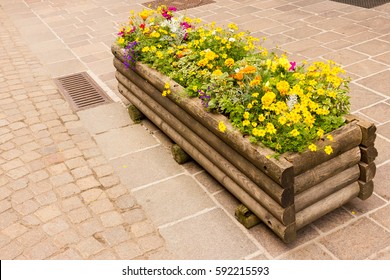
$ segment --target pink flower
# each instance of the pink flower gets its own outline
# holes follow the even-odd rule
[[[296,62],[290,62],[290,66],[291,65],[289,69],[289,71],[295,71],[296,66]]]

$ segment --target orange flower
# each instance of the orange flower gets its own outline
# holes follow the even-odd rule
[[[256,71],[256,67],[248,65],[249,66],[247,66],[240,71],[241,72],[248,74],[251,73],[255,73]]]
[[[239,72],[235,74],[234,73],[233,78],[235,78],[237,80],[242,80],[243,78],[243,73],[241,72]]]

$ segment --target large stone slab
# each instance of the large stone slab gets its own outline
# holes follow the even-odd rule
[[[129,125],[133,123],[129,117],[127,112],[125,108],[122,104],[118,103],[111,103],[80,111],[77,113],[80,119],[88,130],[90,134],[97,134],[108,131],[112,129],[124,127]]]
[[[102,150],[105,156],[109,159],[115,158],[134,152],[154,146],[158,145],[157,140],[150,135],[143,127],[139,125],[129,126],[121,128],[110,130],[104,133],[97,135],[94,137],[97,143]]]
[[[216,259],[242,259],[250,255],[259,250],[259,249],[237,225],[220,209],[216,209],[203,214],[181,222],[168,227],[160,228],[160,232],[166,241],[168,249],[176,255],[178,259],[205,259],[209,260]]]
[[[196,182],[196,181],[189,176],[185,175],[182,175],[156,184],[135,192],[134,193],[138,201],[143,207],[157,226],[163,225],[167,223],[173,222],[194,214],[205,209],[214,207],[215,205],[212,201]]]
[[[127,187],[134,188],[155,182],[178,174],[183,173],[183,168],[175,162],[170,154],[161,145],[152,148],[133,153],[127,155],[110,161],[116,172],[120,177],[122,183]]]

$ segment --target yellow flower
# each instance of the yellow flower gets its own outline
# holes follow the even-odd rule
[[[317,136],[320,138],[322,138],[324,134],[324,131],[320,128],[317,132]]]
[[[328,134],[326,138],[330,141],[333,141],[333,136],[329,134],[329,136]]]
[[[309,150],[313,152],[317,150],[317,146],[315,144],[311,144],[308,146]]]
[[[234,59],[230,58],[226,59],[224,63],[227,67],[231,68],[234,64]]]
[[[250,102],[247,106],[248,109],[252,109],[253,108],[253,104],[251,103]]]
[[[123,37],[119,37],[121,38],[118,38],[117,43],[121,45],[125,43],[125,39]]]
[[[221,70],[217,69],[218,70],[213,71],[212,75],[217,76],[221,76],[223,74]]]
[[[280,116],[282,117],[279,117],[278,122],[282,125],[286,124],[287,120],[288,119],[284,116]]]
[[[255,122],[253,122],[251,123],[253,127],[257,127],[258,124]]]
[[[276,134],[277,131],[272,123],[267,123],[266,128],[266,132],[268,132],[270,134]]]
[[[264,94],[264,95],[261,99],[263,105],[267,107],[272,104],[272,103],[275,99],[276,97],[275,93],[274,93],[270,91],[269,91]]]
[[[257,98],[259,95],[260,94],[256,92],[252,94],[252,97]]]
[[[244,118],[245,119],[249,119],[249,112],[244,112],[243,116]]]
[[[142,48],[142,52],[148,52],[150,50],[149,46],[144,47]]]
[[[166,89],[170,89],[171,86],[169,82],[166,82],[164,85],[165,90]]]
[[[244,126],[249,126],[250,125],[250,121],[248,120],[244,120],[242,124]]]
[[[258,120],[261,122],[263,122],[265,120],[265,116],[262,114],[258,116]]]
[[[331,155],[329,154],[333,153],[333,150],[331,146],[329,145],[327,146],[325,146],[324,150],[326,154]]]
[[[297,129],[293,129],[290,133],[293,137],[297,137],[300,133]]]
[[[220,121],[218,125],[218,128],[220,132],[224,133],[226,131],[226,127],[223,121]]]
[[[288,92],[290,88],[290,86],[288,82],[283,80],[283,81],[278,82],[276,86],[277,90],[279,91],[282,96],[286,95]]]

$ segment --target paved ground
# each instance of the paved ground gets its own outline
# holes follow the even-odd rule
[[[171,142],[149,121],[134,125],[127,117],[125,108],[115,95],[116,89],[110,46],[120,23],[126,21],[130,9],[141,10],[144,0],[55,0],[0,0],[0,7],[0,215],[0,259],[172,259],[390,259],[390,97],[390,3],[370,10],[325,0],[217,0],[212,4],[188,10],[187,14],[223,24],[232,21],[262,37],[267,36],[266,46],[270,48],[277,45],[296,60],[332,59],[343,65],[353,79],[351,90],[353,112],[374,122],[378,128],[376,146],[379,152],[374,195],[366,201],[355,200],[301,230],[295,243],[286,246],[263,224],[246,231],[232,216],[238,202],[194,162],[179,166],[173,160],[167,150]],[[87,70],[117,102],[74,113],[58,92],[51,78]]]

